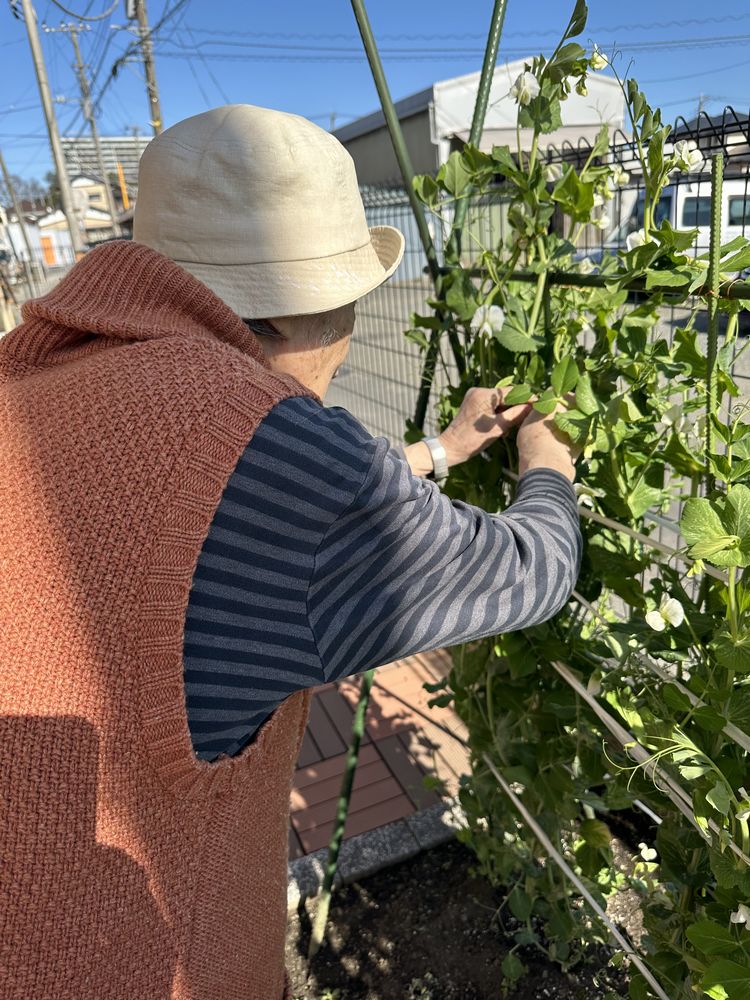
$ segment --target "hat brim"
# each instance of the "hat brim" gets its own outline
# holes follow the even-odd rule
[[[370,242],[356,250],[321,258],[306,260],[244,264],[213,264],[179,260],[174,261],[206,285],[243,319],[254,319],[313,314],[332,310],[353,302],[375,289],[394,273],[403,257],[405,242],[403,234],[392,226],[370,227]]]

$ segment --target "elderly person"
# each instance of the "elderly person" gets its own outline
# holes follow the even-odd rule
[[[313,686],[412,654],[538,623],[553,615],[570,597],[580,558],[573,457],[547,417],[503,404],[503,390],[470,390],[455,421],[434,441],[401,448],[369,433],[347,410],[322,405],[330,380],[348,352],[356,301],[394,273],[403,252],[403,237],[391,227],[367,228],[352,160],[335,138],[298,116],[233,104],[185,120],[153,140],[142,159],[134,242],[111,242],[90,252],[49,295],[25,304],[23,324],[0,341],[0,769],[0,995],[6,1000],[54,997],[60,1000],[282,1000],[289,790]],[[430,478],[435,460],[453,466],[484,449],[516,425],[522,473],[516,501],[502,516],[448,499]]]

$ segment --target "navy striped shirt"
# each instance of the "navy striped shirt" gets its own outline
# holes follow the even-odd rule
[[[283,400],[260,423],[229,480],[203,546],[192,583],[184,634],[184,679],[189,727],[196,755],[205,761],[239,753],[282,700],[295,691],[391,662],[408,655],[536,624],[554,615],[568,600],[580,566],[581,543],[575,494],[569,481],[552,470],[532,470],[521,479],[515,503],[504,514],[490,514],[472,505],[447,498],[434,482],[413,475],[403,453],[384,437],[373,437],[347,410],[302,397]]]

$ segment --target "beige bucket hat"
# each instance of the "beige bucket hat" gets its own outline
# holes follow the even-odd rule
[[[203,282],[243,318],[267,318],[323,312],[353,302],[385,281],[396,269],[404,252],[404,236],[390,225],[368,228],[352,158],[336,138],[303,117],[250,105],[234,103],[183,120],[156,137],[145,150],[139,167],[139,189],[134,216],[134,239],[166,255]]]

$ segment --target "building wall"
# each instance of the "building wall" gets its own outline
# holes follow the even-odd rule
[[[401,176],[393,150],[387,127],[383,126],[373,132],[347,141],[343,143],[354,159],[360,185],[376,185],[394,183],[401,184]],[[429,111],[426,110],[401,120],[401,124],[407,147],[416,173],[434,173],[438,166],[437,148],[431,141]]]

